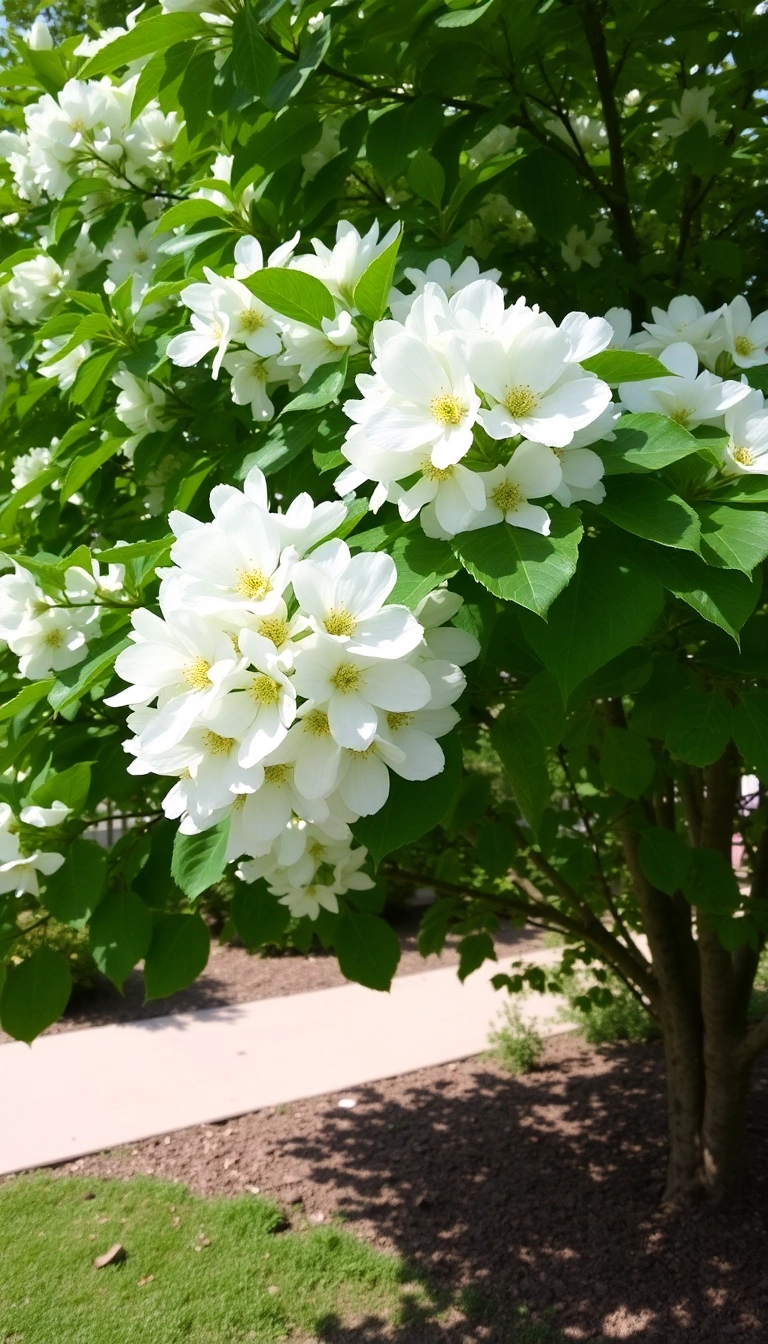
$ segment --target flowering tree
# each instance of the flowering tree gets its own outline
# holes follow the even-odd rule
[[[44,20],[14,38],[4,76],[0,365],[4,378],[0,605],[0,1022],[19,1040],[31,1040],[63,1011],[71,988],[68,962],[38,934],[54,921],[87,929],[96,963],[119,986],[139,960],[149,998],[187,985],[205,967],[210,935],[199,902],[226,877],[232,925],[250,948],[279,942],[332,947],[346,976],[378,989],[390,985],[398,942],[381,913],[389,886],[429,885],[439,894],[422,921],[422,951],[460,934],[461,976],[491,957],[502,917],[560,931],[566,969],[582,961],[613,971],[660,1021],[667,1057],[670,1102],[669,1199],[729,1191],[736,1177],[751,1064],[768,1043],[768,1021],[751,1020],[749,999],[768,926],[768,619],[760,583],[768,553],[768,317],[763,252],[765,19],[694,0],[684,10],[643,2],[316,5],[251,0],[163,0],[110,27],[55,39]],[[118,816],[131,824],[108,853],[86,834],[101,818]],[[544,988],[539,968],[497,978],[500,986]],[[53,6],[55,33],[79,27]]]

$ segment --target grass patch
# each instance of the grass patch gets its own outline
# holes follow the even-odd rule
[[[282,1214],[273,1204],[251,1196],[203,1200],[181,1186],[141,1177],[115,1181],[52,1177],[44,1174],[13,1178],[0,1189],[0,1342],[9,1344],[187,1344],[232,1344],[320,1338],[328,1325],[375,1319],[394,1325],[438,1318],[444,1305],[400,1259],[379,1253],[334,1226],[283,1232]],[[126,1261],[96,1270],[91,1261],[117,1241],[127,1249]]]
[[[507,1003],[502,1011],[502,1023],[489,1034],[492,1056],[500,1066],[513,1075],[526,1074],[536,1067],[544,1050],[544,1041],[534,1027],[524,1022],[517,1007]]]

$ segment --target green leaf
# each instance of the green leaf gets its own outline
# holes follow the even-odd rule
[[[538,233],[551,242],[561,242],[572,226],[578,210],[582,189],[575,169],[559,154],[547,148],[538,148],[521,160],[518,169],[519,206],[531,221]]]
[[[422,532],[397,538],[388,550],[395,562],[398,576],[397,581],[388,599],[389,603],[402,604],[413,610],[424,597],[442,582],[457,573],[459,566],[448,543],[427,537]]]
[[[604,734],[600,762],[601,771],[607,785],[627,797],[639,798],[651,784],[655,773],[655,764],[652,752],[645,738],[622,727],[607,727]]]
[[[77,928],[84,927],[102,899],[106,879],[107,863],[106,851],[94,842],[78,838],[72,843],[63,866],[47,878],[44,899],[46,907],[58,922],[70,924]]]
[[[107,461],[123,448],[124,438],[108,438],[92,451],[78,456],[70,465],[67,471],[61,488],[60,497],[62,504],[70,499],[91,476]]]
[[[50,807],[56,800],[64,803],[76,813],[81,811],[87,799],[91,782],[91,764],[87,762],[79,762],[64,771],[52,774],[33,792],[30,802],[43,807]]]
[[[5,721],[28,709],[46,696],[55,683],[55,678],[34,682],[26,685],[13,697],[5,702],[0,707],[0,722]]]
[[[78,75],[79,80],[91,79],[107,71],[115,70],[141,57],[165,50],[177,43],[204,33],[210,33],[210,27],[196,14],[181,12],[162,15],[152,15],[137,24],[132,30],[116,39],[86,61]]]
[[[16,1039],[29,1043],[43,1031],[59,1019],[66,1007],[72,987],[70,970],[65,957],[43,944],[33,954],[18,965],[9,967],[0,1000],[0,1021],[5,1031]]]
[[[250,951],[271,944],[280,945],[292,918],[287,907],[279,903],[278,898],[269,892],[264,881],[251,884],[239,883],[232,900],[231,913],[238,935],[246,948]]]
[[[156,540],[142,541],[128,544],[124,547],[114,547],[102,551],[94,552],[94,558],[101,563],[125,563],[135,559],[151,558],[158,563],[165,561],[167,553],[175,541],[175,536],[171,534],[163,538]]]
[[[483,3],[456,10],[452,10],[445,14],[440,15],[435,21],[435,25],[440,28],[449,29],[466,27],[475,23],[489,10],[496,0],[486,0]]]
[[[711,136],[702,122],[698,122],[674,140],[675,157],[678,161],[691,167],[698,176],[706,178],[721,172],[729,165],[731,158],[729,150],[715,137]]]
[[[628,476],[617,476],[609,481],[606,498],[600,506],[600,512],[618,526],[636,535],[665,546],[698,552],[700,541],[700,522],[695,510],[667,487],[662,480],[649,476],[631,480]]]
[[[511,866],[518,849],[518,835],[511,824],[502,822],[489,822],[482,826],[477,835],[474,851],[474,859],[490,878],[502,877]]]
[[[5,533],[10,533],[13,529],[17,515],[22,506],[34,499],[50,484],[60,475],[61,467],[55,464],[47,468],[33,479],[19,489],[15,490],[9,502],[0,514],[0,526]]]
[[[400,958],[400,948],[396,934],[384,920],[374,915],[356,911],[350,911],[341,916],[334,930],[334,946],[342,974],[349,980],[379,991],[388,991]]]
[[[663,415],[651,413],[623,414],[615,431],[615,442],[602,442],[594,447],[604,461],[607,475],[612,475],[662,470],[673,463],[701,450],[702,443],[681,426]]]
[[[444,111],[439,103],[429,98],[418,98],[414,102],[391,108],[375,118],[369,127],[366,139],[366,156],[380,181],[387,185],[407,169],[409,154],[420,148],[427,149],[434,145],[444,126]]]
[[[392,287],[397,258],[403,234],[402,227],[397,237],[382,253],[371,262],[355,285],[353,297],[353,304],[362,315],[376,322],[382,318],[388,306],[388,299]]]
[[[153,926],[151,913],[144,901],[132,891],[120,891],[112,894],[101,902],[91,918],[89,928],[89,943],[92,956],[99,970],[110,979],[117,989],[121,990],[126,977],[136,964],[146,956],[152,937]]]
[[[690,865],[682,886],[684,894],[690,903],[708,914],[721,915],[729,913],[738,908],[741,899],[736,877],[730,864],[720,851],[707,848],[695,848],[690,851]]]
[[[478,932],[466,936],[459,941],[457,948],[460,957],[458,972],[459,979],[462,983],[487,960],[497,960],[493,939],[488,932]]]
[[[177,831],[174,841],[171,874],[179,887],[190,899],[194,899],[223,877],[226,865],[226,852],[229,829],[229,817],[201,833],[188,835]]]
[[[208,218],[220,218],[232,221],[232,209],[228,210],[215,202],[203,199],[193,199],[179,202],[162,213],[154,229],[155,236],[179,227],[184,227]]]
[[[446,177],[441,164],[426,150],[420,148],[414,156],[408,168],[407,177],[409,185],[416,195],[426,200],[439,211],[445,190]]]
[[[668,590],[695,610],[707,621],[720,627],[738,643],[739,632],[755,608],[761,592],[762,576],[758,569],[751,578],[739,572],[712,568],[695,555],[682,553],[673,554],[655,552],[657,576]]]
[[[515,602],[540,616],[544,615],[576,571],[580,543],[583,531],[579,509],[554,508],[550,536],[546,537],[505,524],[461,534],[452,541],[453,548],[472,576],[498,597]]]
[[[511,708],[504,711],[491,727],[491,743],[501,759],[510,780],[521,815],[536,833],[539,828],[551,796],[552,789],[547,768],[547,754],[543,740],[533,723],[526,715]]]
[[[542,671],[530,679],[521,691],[516,692],[511,710],[518,715],[524,714],[533,724],[545,745],[554,746],[560,742],[565,726],[566,718],[557,682],[550,672]]]
[[[334,300],[325,285],[315,277],[299,271],[276,267],[267,267],[244,280],[244,284],[262,301],[279,313],[296,321],[303,322],[317,329],[322,329],[322,318],[332,318],[335,313]]]
[[[607,532],[583,542],[576,576],[550,609],[547,624],[522,616],[524,631],[534,650],[557,679],[564,700],[588,675],[643,639],[659,616],[663,603],[663,591],[660,583],[648,572],[625,560],[621,533]]]
[[[729,506],[704,503],[697,506],[701,521],[702,535],[702,554],[709,564],[739,570],[747,575],[768,556],[768,513],[754,509],[747,510]]]
[[[346,377],[348,358],[346,351],[340,359],[332,365],[324,364],[319,366],[304,386],[303,390],[283,408],[282,415],[292,412],[314,409],[324,406],[337,399],[343,390]]]
[[[687,689],[670,701],[666,709],[665,721],[666,725],[665,739],[667,748],[674,757],[687,763],[702,767],[710,764],[721,756],[731,737],[731,706],[725,697],[718,692],[708,692]]]
[[[768,481],[765,476],[740,475],[730,479],[732,481],[723,489],[717,489],[717,501],[727,503],[742,503],[747,504],[768,503]]]
[[[376,814],[361,818],[352,824],[352,831],[359,843],[367,847],[377,868],[384,856],[415,841],[438,825],[451,807],[461,783],[462,755],[461,745],[455,735],[442,738],[441,745],[445,755],[445,768],[440,774],[426,782],[405,780],[391,771],[389,797],[383,808]]]
[[[732,709],[732,730],[734,740],[745,761],[754,768],[762,779],[768,779],[768,690],[751,690],[742,693],[740,702]]]
[[[688,875],[691,863],[691,849],[677,833],[656,827],[648,827],[641,835],[638,851],[640,866],[644,874],[657,889],[670,895],[682,889]]]
[[[669,377],[669,371],[656,357],[638,352],[615,350],[608,350],[581,361],[582,368],[597,375],[603,381],[614,387],[623,382],[639,381],[657,377]]]
[[[280,69],[278,56],[262,35],[253,5],[248,0],[236,11],[232,28],[232,55],[236,84],[262,100],[276,80]]]
[[[83,405],[96,393],[100,384],[104,384],[110,372],[120,359],[123,352],[115,348],[93,354],[80,365],[73,385],[70,392],[70,401],[76,405]]]
[[[322,132],[322,125],[315,105],[301,105],[287,108],[250,137],[244,149],[235,152],[232,179],[238,193],[255,178],[258,172],[272,173],[290,162],[295,161],[310,150],[318,141]]]
[[[237,472],[238,479],[244,479],[253,466],[258,466],[267,477],[288,465],[317,437],[318,417],[310,411],[300,413],[286,421],[281,419],[275,423],[269,432],[263,447],[245,457]]]
[[[308,37],[301,49],[298,59],[287,73],[281,76],[272,86],[264,100],[266,104],[271,110],[276,111],[286,105],[290,100],[303,86],[308,78],[322,62],[330,45],[331,29],[330,16],[326,14],[320,23]]]
[[[198,914],[171,914],[161,916],[155,924],[145,962],[144,973],[146,1000],[166,997],[188,986],[201,974],[207,964],[210,952],[210,935],[206,924]]]

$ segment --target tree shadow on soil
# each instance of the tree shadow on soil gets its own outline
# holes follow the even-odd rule
[[[446,1071],[428,1086],[405,1077],[393,1099],[390,1082],[386,1101],[374,1085],[356,1090],[357,1108],[342,1115],[330,1109],[321,1135],[288,1140],[287,1151],[308,1163],[311,1179],[342,1209],[348,1226],[387,1240],[409,1263],[456,1299],[463,1289],[477,1325],[435,1321],[434,1309],[395,1332],[371,1320],[346,1330],[330,1319],[319,1337],[340,1344],[373,1344],[394,1338],[427,1344],[472,1339],[537,1344],[562,1339],[558,1331],[535,1323],[548,1320],[570,1339],[628,1339],[673,1344],[720,1344],[731,1339],[764,1344],[768,1339],[768,1239],[761,1212],[767,1178],[768,1068],[756,1076],[750,1126],[753,1166],[749,1189],[737,1209],[698,1208],[680,1216],[659,1208],[665,1165],[665,1098],[659,1046],[615,1046],[596,1054],[577,1048],[525,1078],[508,1078],[480,1060],[474,1072],[474,1086]],[[526,1326],[519,1316],[521,1306],[534,1312]]]

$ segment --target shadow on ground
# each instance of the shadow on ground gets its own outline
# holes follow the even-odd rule
[[[546,1330],[514,1324],[521,1303],[547,1313],[571,1339],[607,1338],[694,1344],[768,1340],[768,1239],[760,1213],[768,1172],[765,1138],[768,1118],[768,1077],[764,1069],[757,1079],[749,1136],[756,1148],[750,1190],[737,1210],[698,1209],[682,1218],[659,1210],[665,1157],[663,1077],[658,1047],[614,1047],[598,1055],[573,1046],[554,1064],[516,1081],[481,1063],[452,1077],[448,1070],[424,1083],[404,1079],[357,1090],[358,1104],[353,1113],[329,1109],[322,1129],[305,1138],[299,1131],[284,1140],[284,1151],[301,1165],[327,1205],[342,1210],[348,1226],[387,1243],[447,1289],[465,1289],[466,1305],[487,1318],[470,1337],[465,1326],[414,1321],[398,1338],[414,1341],[488,1339],[525,1343],[560,1338]],[[371,1344],[393,1336],[371,1321],[346,1332],[329,1323],[325,1339]]]

